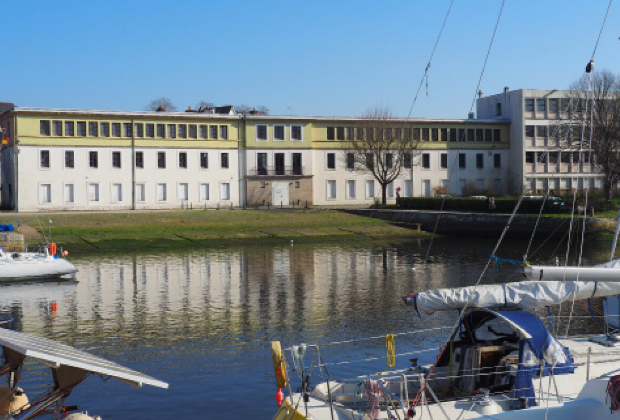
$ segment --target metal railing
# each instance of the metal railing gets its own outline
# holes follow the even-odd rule
[[[305,167],[293,166],[275,166],[271,167],[261,167],[250,169],[247,174],[250,176],[301,176],[306,174]]]

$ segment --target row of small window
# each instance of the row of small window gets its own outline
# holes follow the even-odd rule
[[[265,124],[256,125],[256,141],[267,141],[269,138],[269,126]],[[285,135],[286,127],[285,125],[272,125],[273,135],[273,141],[285,141],[286,139]],[[291,141],[303,141],[303,134],[302,125],[290,125],[290,137]]]
[[[431,153],[422,153],[420,162],[422,169],[431,169]],[[354,153],[346,153],[346,169],[351,170],[355,170],[356,156]],[[327,153],[327,159],[326,166],[328,170],[336,170],[336,153]],[[413,167],[413,156],[409,153],[404,153],[402,159],[402,164],[404,168],[409,169]],[[394,157],[392,153],[386,153],[384,160],[385,167],[389,169],[393,167],[394,161]],[[484,169],[484,153],[476,153],[476,169]],[[373,154],[366,154],[363,164],[369,168],[373,168],[375,163]],[[501,153],[493,153],[493,167],[496,169],[501,169]],[[444,169],[448,168],[448,153],[440,153],[440,168]],[[458,158],[459,169],[466,169],[466,153],[459,153]]]
[[[345,180],[345,193],[346,199],[357,199],[357,185],[356,180]],[[337,199],[337,180],[326,180],[326,198],[329,200],[333,200]],[[365,198],[370,199],[375,198],[379,190],[375,188],[375,180],[362,181],[365,185]],[[407,197],[412,195],[412,183],[409,179],[404,181],[404,187],[403,196]],[[394,198],[394,194],[395,190],[393,181],[387,185],[386,194],[388,198]]]
[[[461,128],[393,128],[385,128],[381,129],[373,127],[327,127],[327,140],[379,140],[386,139],[422,141],[449,141],[454,142],[458,141],[501,142],[501,129],[493,129],[471,128],[467,129]]]
[[[532,164],[536,162],[541,163],[556,163],[559,161],[562,163],[570,163],[571,161],[575,164],[579,163],[580,157],[580,152],[526,152],[525,157],[526,163]],[[589,163],[591,158],[591,152],[581,152],[581,163]]]
[[[111,137],[169,138],[212,139],[228,139],[228,125],[172,124],[136,123],[117,123],[86,121],[78,121],[40,120],[40,135],[45,136]]]
[[[51,168],[50,150],[40,150],[40,168],[47,169]],[[71,150],[66,150],[64,154],[64,168],[71,169],[75,167],[75,152]],[[99,168],[99,152],[95,151],[88,151],[88,163],[90,168]],[[188,168],[188,159],[187,152],[178,152],[178,167],[184,169]],[[121,152],[117,151],[112,151],[112,168],[122,168],[121,156]],[[209,169],[209,160],[207,152],[200,152],[199,158],[200,169]],[[157,167],[161,169],[165,169],[167,164],[166,157],[166,152],[157,152]],[[135,152],[135,168],[144,168],[144,153],[140,151]],[[220,154],[220,168],[226,169],[229,168],[229,154],[225,152]]]
[[[585,99],[579,98],[527,98],[524,102],[524,110],[530,112],[536,111],[537,112],[545,112],[547,111],[555,113],[559,111],[564,112],[582,112],[585,105]],[[603,101],[608,106],[613,106],[613,101]],[[600,102],[596,105],[602,105],[601,100]]]
[[[110,193],[110,203],[117,204],[121,204],[126,201],[122,184],[118,183],[112,183]],[[39,185],[39,204],[45,205],[53,203],[52,196],[52,184],[43,183]],[[100,203],[100,183],[89,183],[87,186],[87,199],[88,203]],[[64,184],[63,189],[63,198],[62,202],[65,204],[75,204],[75,184]],[[189,184],[180,182],[177,186],[177,200],[180,202],[189,201],[190,197]],[[168,202],[168,184],[164,183],[157,183],[156,188],[156,202]],[[147,191],[146,184],[139,183],[135,185],[136,202],[147,202]],[[208,183],[199,183],[198,198],[199,201],[210,201],[210,188]],[[220,188],[219,201],[230,201],[230,183],[224,182],[219,184]]]

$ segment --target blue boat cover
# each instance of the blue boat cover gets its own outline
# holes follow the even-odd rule
[[[13,230],[13,224],[0,224],[0,232],[12,232]]]
[[[523,311],[489,311],[514,323],[532,337],[520,340],[519,353],[519,365],[514,385],[515,397],[512,401],[513,407],[518,408],[521,400],[525,399],[527,406],[536,405],[532,379],[540,375],[540,365],[530,363],[532,354],[543,363],[543,375],[548,375],[552,370],[554,374],[562,374],[573,373],[575,369],[568,349],[560,344],[551,334],[540,319],[533,314]]]

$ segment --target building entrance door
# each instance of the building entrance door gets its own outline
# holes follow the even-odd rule
[[[427,197],[429,197],[431,194],[430,184],[430,180],[422,180],[422,196]]]
[[[274,206],[285,205],[289,205],[289,183],[280,181],[280,182],[272,182],[272,198]]]

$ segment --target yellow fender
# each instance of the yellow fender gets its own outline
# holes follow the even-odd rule
[[[291,407],[284,404],[276,413],[273,420],[309,420],[298,411]]]
[[[272,357],[273,363],[277,386],[279,388],[284,388],[288,385],[287,376],[287,367],[285,358],[283,356],[280,341],[274,341],[271,343],[272,353]]]
[[[392,334],[387,334],[386,337],[386,345],[387,349],[386,360],[387,366],[391,368],[395,366],[395,342],[394,335]]]

